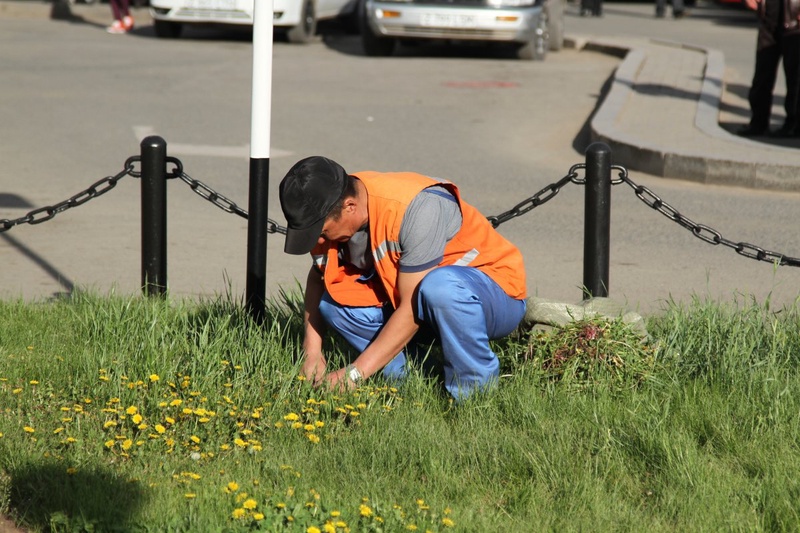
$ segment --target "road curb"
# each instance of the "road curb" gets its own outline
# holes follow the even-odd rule
[[[706,55],[706,64],[693,127],[710,137],[729,144],[738,154],[734,157],[718,157],[702,151],[704,147],[683,150],[641,141],[623,132],[616,126],[617,120],[635,85],[637,74],[647,57],[647,50],[643,47],[637,47],[611,40],[598,40],[579,37],[567,37],[565,47],[606,53],[623,59],[612,78],[610,86],[591,121],[590,128],[592,141],[600,141],[609,145],[616,161],[624,162],[628,168],[663,177],[687,179],[704,183],[730,185],[752,188],[800,192],[800,183],[797,179],[800,169],[800,164],[765,163],[764,153],[796,156],[800,154],[794,148],[772,147],[765,149],[763,144],[735,136],[720,127],[718,120],[724,81],[725,59],[721,51],[662,40],[652,40],[654,44],[690,49]]]

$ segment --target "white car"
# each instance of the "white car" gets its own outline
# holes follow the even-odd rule
[[[564,0],[362,0],[361,17],[362,44],[365,54],[372,56],[387,56],[393,53],[396,42],[406,40],[440,40],[502,42],[515,44],[519,59],[544,59],[549,50],[562,49],[564,36]]]
[[[175,39],[180,36],[184,25],[189,24],[220,24],[253,25],[254,0],[150,0],[150,9],[154,24],[156,36]],[[289,41],[296,43],[307,43],[314,37],[318,20],[328,19],[355,13],[356,0],[273,0],[274,28],[285,30]]]

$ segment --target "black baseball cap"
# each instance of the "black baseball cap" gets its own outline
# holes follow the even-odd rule
[[[319,239],[325,220],[332,208],[341,197],[348,184],[348,174],[340,164],[321,156],[311,156],[297,162],[288,172],[281,182],[279,188],[280,204],[287,222],[287,231],[284,248],[285,253],[300,255],[310,252]]]

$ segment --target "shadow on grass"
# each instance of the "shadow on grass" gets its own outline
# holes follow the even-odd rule
[[[127,481],[111,471],[96,467],[79,469],[73,473],[68,473],[63,463],[52,463],[22,465],[11,472],[11,509],[24,526],[35,530],[50,531],[132,531],[132,519],[145,502],[146,492],[138,482]]]

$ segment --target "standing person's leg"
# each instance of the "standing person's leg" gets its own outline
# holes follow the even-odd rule
[[[387,320],[392,310],[388,307],[351,307],[343,306],[334,301],[326,291],[322,298],[319,309],[326,322],[336,331],[358,352],[363,352],[376,336]],[[385,377],[391,379],[402,379],[406,373],[406,359],[404,353],[401,352],[385,366],[382,372]]]
[[[781,55],[780,47],[770,32],[761,27],[759,31],[754,73],[752,83],[748,95],[748,99],[752,114],[748,128],[740,133],[756,135],[764,133],[768,130],[772,105],[774,88],[777,76],[777,70]]]
[[[666,6],[666,0],[656,0],[656,17],[661,18],[665,16]]]
[[[684,0],[672,0],[672,11],[673,17],[678,18],[682,17],[685,11]]]
[[[788,136],[797,136],[800,132],[797,128],[800,128],[800,34],[793,34],[791,35],[784,35],[781,40],[781,44],[783,59],[783,68],[786,84],[786,94],[784,105],[786,116],[784,123],[778,133]]]
[[[108,0],[112,11],[112,15],[115,20],[122,20],[123,14],[121,8],[121,0]]]
[[[444,359],[444,376],[446,389],[457,400],[464,399],[476,390],[480,390],[495,381],[499,374],[499,360],[489,345],[489,340],[505,336],[515,330],[525,314],[525,301],[511,298],[487,275],[474,268],[453,266],[436,268],[424,278],[419,287],[417,308],[418,318],[432,326],[442,344]]]

